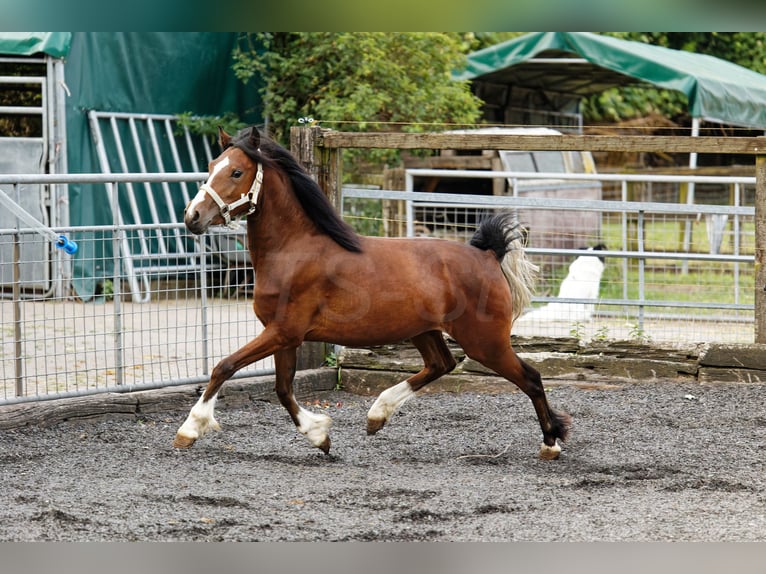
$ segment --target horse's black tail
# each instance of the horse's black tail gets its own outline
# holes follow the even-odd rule
[[[480,249],[494,252],[499,262],[510,287],[513,300],[513,319],[518,318],[530,302],[533,288],[538,268],[527,259],[523,248],[525,243],[526,231],[515,219],[512,213],[501,212],[486,219],[482,222],[470,241],[471,245]]]

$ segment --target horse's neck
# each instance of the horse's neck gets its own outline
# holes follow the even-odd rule
[[[300,205],[292,190],[283,185],[278,188],[270,186],[265,192],[260,208],[247,219],[248,246],[253,266],[257,269],[260,263],[281,252],[289,252],[294,244],[313,232],[314,226]]]

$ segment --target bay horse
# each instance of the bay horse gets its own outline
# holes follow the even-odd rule
[[[517,385],[532,401],[543,433],[540,458],[557,459],[572,422],[569,415],[549,407],[539,372],[519,358],[510,345],[511,324],[529,302],[535,267],[525,258],[521,228],[507,212],[497,214],[483,221],[468,245],[454,241],[430,238],[376,238],[357,235],[341,218],[316,183],[288,151],[252,127],[232,137],[219,128],[220,155],[209,164],[209,177],[185,209],[184,222],[190,232],[203,235],[211,225],[235,225],[235,218],[246,216],[248,249],[255,273],[254,312],[264,326],[263,332],[215,366],[204,392],[177,432],[173,446],[187,449],[210,429],[221,429],[214,417],[215,399],[223,383],[240,369],[272,354],[275,358],[275,392],[297,428],[317,448],[329,453],[331,417],[307,410],[297,403],[292,390],[298,346],[307,340],[362,347],[410,340],[423,357],[424,369],[380,393],[367,413],[367,434],[377,433],[391,418],[395,411],[425,385],[454,369],[457,363],[445,344],[443,332],[452,337],[468,355]]]

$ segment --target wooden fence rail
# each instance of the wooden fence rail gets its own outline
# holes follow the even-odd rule
[[[651,136],[525,135],[430,133],[370,133],[340,132],[318,127],[292,127],[291,132],[291,148],[313,175],[332,202],[339,206],[342,178],[341,150],[351,148],[381,149],[523,150],[652,152],[675,153],[706,153],[748,155],[755,156],[756,193],[755,198],[755,283],[754,340],[756,344],[766,344],[766,268],[764,264],[766,249],[766,137],[719,137]]]

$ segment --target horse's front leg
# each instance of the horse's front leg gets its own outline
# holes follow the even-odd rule
[[[214,417],[214,407],[217,395],[222,384],[242,368],[266,357],[285,347],[296,347],[299,342],[288,341],[275,330],[267,327],[261,334],[231,355],[220,361],[212,371],[210,380],[203,394],[191,410],[186,420],[178,430],[172,446],[178,448],[190,448],[197,439],[205,435],[210,429],[219,430],[220,428]]]
[[[281,404],[285,407],[299,432],[308,438],[311,444],[328,454],[330,447],[330,441],[328,433],[332,421],[330,417],[324,414],[310,412],[299,405],[295,399],[293,391],[293,381],[296,370],[297,348],[279,350],[274,354],[276,377],[275,390]]]

